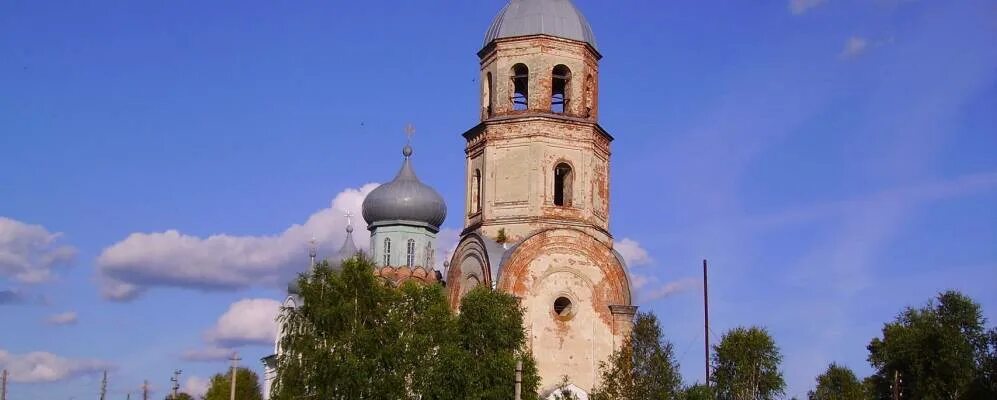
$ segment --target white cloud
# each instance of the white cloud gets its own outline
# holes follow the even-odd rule
[[[70,325],[78,323],[78,316],[76,312],[71,311],[53,315],[46,319],[46,323],[53,325]]]
[[[185,361],[200,362],[208,362],[229,360],[234,351],[233,349],[211,346],[205,348],[190,350],[184,352],[181,358]]]
[[[812,9],[822,4],[827,0],[789,0],[789,8],[791,12],[795,15],[799,15],[803,14]]]
[[[281,306],[280,302],[270,299],[262,298],[258,299],[244,299],[232,304],[228,310],[220,317],[214,326],[205,333],[205,338],[208,342],[232,346],[251,344],[273,344],[276,338],[277,326],[276,319]]]
[[[41,225],[32,225],[4,217],[0,217],[0,276],[12,278],[17,281],[29,283],[36,283],[48,280],[53,276],[53,269],[60,267],[67,266],[73,262],[77,252],[73,246],[56,244],[63,234],[50,232]]]
[[[47,383],[60,381],[80,376],[94,373],[111,368],[110,364],[104,361],[89,359],[69,359],[46,352],[33,352],[20,355],[12,354],[0,348],[0,367],[8,370],[10,381],[16,383]]]
[[[632,290],[637,290],[641,289],[649,283],[653,281],[653,279],[644,275],[631,273],[631,282],[633,286]]]
[[[700,280],[693,278],[685,278],[675,281],[666,283],[660,286],[652,288],[642,293],[641,299],[646,302],[657,300],[690,290],[697,288],[701,284]]]
[[[869,41],[865,38],[857,36],[851,36],[846,42],[839,56],[843,58],[854,58],[864,53],[869,48]]]
[[[290,278],[307,264],[307,242],[314,237],[319,243],[319,255],[330,255],[337,251],[345,238],[345,213],[349,212],[356,216],[353,221],[357,228],[354,232],[357,247],[366,248],[368,244],[361,216],[361,206],[364,198],[378,184],[368,184],[358,189],[348,189],[338,194],[332,201],[330,207],[320,210],[311,215],[304,224],[295,224],[278,235],[268,236],[239,236],[220,234],[205,238],[189,235],[173,230],[156,233],[134,233],[118,243],[104,249],[96,261],[102,294],[106,298],[119,301],[132,299],[151,287],[177,287],[207,290],[218,289],[236,289],[259,285],[275,284]]]
[[[652,260],[647,251],[642,247],[640,243],[635,240],[628,238],[624,238],[621,240],[614,242],[614,248],[624,259],[628,267],[633,267],[651,264]]]
[[[189,394],[195,398],[201,398],[207,391],[210,386],[210,379],[202,378],[195,376],[190,376],[185,382],[182,389],[183,392]]]
[[[614,242],[614,249],[619,252],[627,264],[631,280],[632,290],[639,293],[638,297],[643,301],[651,301],[663,298],[686,290],[695,287],[697,280],[689,278],[663,284],[658,277],[641,273],[635,273],[632,267],[650,265],[654,260],[638,241],[628,238],[624,238]]]

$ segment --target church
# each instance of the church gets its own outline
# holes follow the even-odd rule
[[[480,51],[480,122],[463,133],[466,154],[463,229],[455,251],[439,272],[434,264],[436,236],[447,215],[446,203],[435,189],[419,180],[413,167],[414,149],[406,144],[402,152],[402,164],[395,178],[371,192],[363,202],[363,216],[370,234],[370,255],[377,265],[376,274],[395,284],[411,280],[426,284],[445,284],[451,306],[456,310],[462,297],[478,284],[509,293],[521,300],[528,343],[538,366],[542,394],[552,390],[567,376],[573,390],[583,399],[599,382],[599,363],[607,359],[629,334],[637,307],[633,304],[632,285],[623,258],[613,248],[613,239],[609,229],[611,135],[598,123],[600,53],[590,24],[570,0],[510,0],[489,25]],[[350,224],[344,245],[329,261],[334,265],[357,253]],[[265,391],[267,395],[274,374],[271,357],[266,358]],[[293,284],[289,286],[285,306],[294,307],[300,303]]]

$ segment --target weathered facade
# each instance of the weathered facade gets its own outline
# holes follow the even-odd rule
[[[516,295],[525,307],[529,344],[534,353],[545,390],[554,387],[565,374],[573,385],[588,391],[598,383],[598,364],[608,358],[629,333],[634,313],[629,279],[623,259],[614,250],[609,228],[609,176],[611,136],[598,124],[598,65],[600,58],[590,27],[569,0],[512,0],[500,13],[489,30],[484,48],[478,53],[481,69],[481,123],[464,133],[466,141],[466,209],[463,235],[449,265],[447,283],[452,306],[457,309],[461,297],[476,285],[487,285]]]
[[[466,186],[464,226],[458,246],[449,261],[445,280],[451,306],[457,311],[462,297],[479,284],[516,295],[524,308],[528,344],[536,360],[545,394],[568,376],[571,389],[583,399],[599,381],[598,365],[623,344],[631,329],[635,309],[625,262],[614,249],[609,229],[611,135],[598,124],[600,55],[591,28],[570,0],[511,0],[501,11],[487,31],[484,47],[479,51],[481,91],[480,123],[463,134],[466,141]],[[363,215],[370,233],[370,255],[376,265],[374,273],[393,285],[408,281],[434,285],[443,279],[434,268],[435,238],[447,214],[441,195],[418,180],[411,165],[412,148],[405,145],[403,165],[394,179],[371,192],[363,202]],[[352,227],[347,227],[347,239],[335,262],[357,254],[352,237]],[[301,305],[293,285],[284,304],[289,308]],[[273,356],[267,358],[266,387],[274,380]]]

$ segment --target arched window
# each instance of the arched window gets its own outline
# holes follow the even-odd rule
[[[550,106],[551,112],[558,113],[565,113],[569,100],[567,96],[571,75],[570,69],[564,65],[557,65],[552,69],[551,96],[551,102]]]
[[[554,169],[554,204],[557,206],[571,206],[571,201],[573,174],[571,166],[566,163],[558,163]]]
[[[434,263],[433,264],[434,258],[434,253],[433,248],[431,243],[427,243],[426,249],[425,262],[424,266],[428,271],[433,267]]]
[[[406,258],[406,266],[410,267],[414,267],[415,260],[416,244],[414,239],[410,239],[407,241]]]
[[[513,109],[515,111],[527,110],[529,101],[529,70],[527,66],[523,64],[515,64],[512,69],[512,93],[511,97]]]
[[[391,266],[391,242],[390,238],[385,238],[383,242],[383,266]]]
[[[479,212],[481,209],[481,174],[480,169],[475,169],[471,184],[471,197],[470,212],[473,214]]]
[[[492,76],[489,71],[486,75],[484,85],[482,89],[482,106],[484,117],[488,117],[492,115],[491,96],[492,80]]]

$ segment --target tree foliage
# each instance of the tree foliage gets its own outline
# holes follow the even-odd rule
[[[986,332],[980,306],[971,299],[953,290],[938,294],[937,301],[931,301],[922,308],[907,308],[892,322],[884,325],[881,338],[874,338],[867,347],[869,354],[868,360],[876,371],[868,381],[876,398],[889,398],[891,391],[891,385],[897,380],[905,398],[946,399],[997,398],[993,377],[993,364],[995,343],[994,332]]]
[[[711,360],[713,372],[711,378],[716,396],[720,399],[751,400],[765,400],[774,399],[783,394],[785,387],[785,382],[779,369],[782,357],[774,341],[765,329],[754,327],[748,328],[738,327],[724,334],[719,344],[714,347],[714,353]]]
[[[715,399],[715,397],[712,388],[709,386],[701,384],[696,384],[686,388],[683,395],[685,400],[711,400]]]
[[[182,392],[178,392],[176,396],[172,395],[172,393],[166,397],[166,400],[195,400],[194,397],[189,394]]]
[[[452,314],[443,290],[438,286],[424,286],[408,283],[397,289],[375,277],[372,261],[359,257],[343,262],[341,270],[332,269],[323,262],[312,273],[299,279],[299,292],[304,304],[296,308],[284,310],[281,317],[282,335],[279,345],[282,350],[277,359],[277,374],[271,398],[275,400],[294,400],[302,398],[340,399],[507,399],[513,396],[515,367],[518,360],[524,363],[524,399],[535,399],[539,380],[532,357],[524,352],[525,336],[522,321],[522,311],[515,297],[483,288],[474,290],[462,299],[460,316]]]
[[[532,355],[525,351],[526,338],[523,323],[523,311],[516,298],[508,294],[491,290],[479,286],[471,291],[462,299],[457,324],[457,336],[459,349],[468,360],[462,384],[454,385],[453,389],[458,389],[462,395],[454,398],[469,399],[508,399],[513,397],[514,393],[515,370],[517,361],[523,361],[523,399],[535,399],[540,381]]]
[[[243,400],[262,400],[262,392],[260,387],[259,378],[255,372],[247,368],[239,367],[236,373],[236,399]],[[211,379],[209,388],[204,396],[204,400],[230,400],[231,386],[230,373],[220,373],[214,375]]]
[[[825,372],[818,376],[816,388],[808,393],[808,400],[861,400],[867,398],[863,386],[863,385],[849,368],[832,363]]]
[[[631,335],[621,348],[609,357],[609,361],[601,363],[601,385],[593,391],[591,398],[595,400],[606,400],[669,399],[676,398],[682,394],[681,379],[678,363],[675,359],[672,344],[664,339],[657,319],[653,314],[641,313],[637,315]]]
[[[984,345],[980,355],[980,372],[974,383],[971,395],[981,398],[997,398],[997,328],[991,328],[985,338]]]

